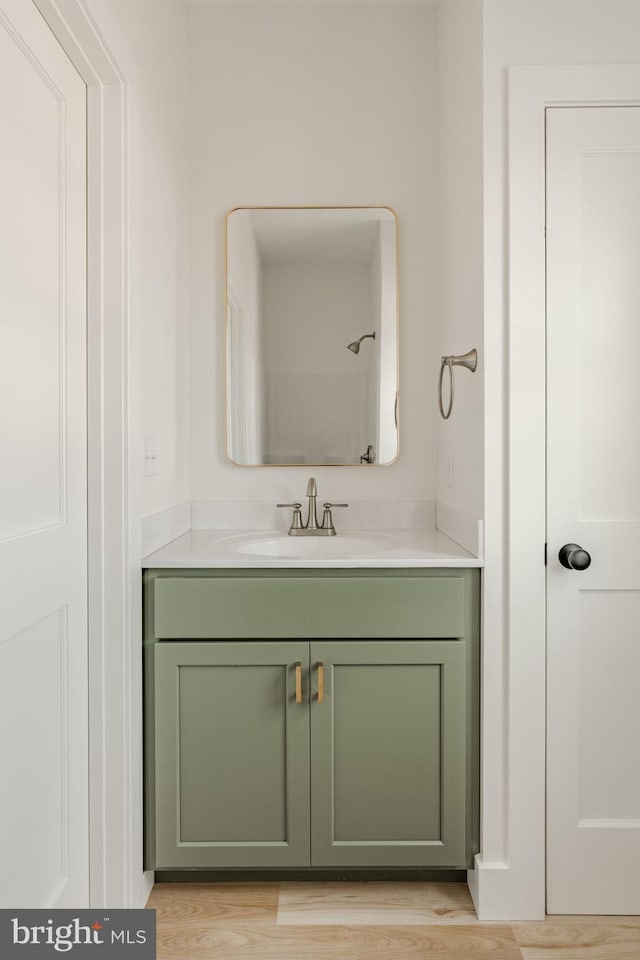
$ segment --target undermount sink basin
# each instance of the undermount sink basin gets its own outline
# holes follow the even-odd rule
[[[272,534],[268,535],[248,535],[235,538],[234,548],[241,554],[287,559],[322,559],[358,557],[396,548],[402,544],[399,539],[390,535],[374,534],[363,536],[344,536],[339,534],[333,537],[295,537]]]

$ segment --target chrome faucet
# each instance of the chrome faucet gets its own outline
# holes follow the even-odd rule
[[[311,477],[308,481],[306,495],[308,499],[308,511],[306,527],[307,535],[311,535],[319,529],[317,518],[317,486],[315,478]]]
[[[345,503],[331,503],[326,501],[323,505],[324,509],[322,525],[318,526],[317,511],[317,486],[315,478],[310,478],[307,485],[308,510],[306,524],[302,522],[301,508],[302,504],[298,502],[282,504],[277,504],[278,508],[293,507],[292,521],[288,532],[288,536],[335,536],[336,534],[331,511],[333,507],[345,508],[349,505]]]

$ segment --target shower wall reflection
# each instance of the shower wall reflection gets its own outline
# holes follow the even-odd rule
[[[397,390],[396,227],[394,214],[386,208],[243,208],[232,211],[227,220],[228,420],[228,454],[239,464],[360,464],[362,456],[373,448],[373,463],[390,463],[397,454],[396,397]]]

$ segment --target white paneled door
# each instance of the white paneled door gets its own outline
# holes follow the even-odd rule
[[[88,906],[87,610],[86,321],[86,88],[31,0],[0,0],[0,762],[2,766],[0,797],[0,907]]]
[[[548,575],[548,713],[547,908],[550,913],[626,914],[640,912],[640,108],[633,107],[549,108],[547,125]],[[567,568],[558,559],[562,546],[574,544],[564,551]]]

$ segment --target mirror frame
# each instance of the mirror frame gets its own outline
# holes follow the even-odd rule
[[[400,454],[400,416],[401,412],[400,397],[400,343],[399,248],[400,250],[398,215],[396,210],[388,204],[250,204],[235,206],[227,211],[225,218],[224,261],[225,373],[225,453],[228,461],[235,466],[243,468],[273,468],[344,467],[353,468],[390,467],[398,461]],[[229,285],[228,266],[229,256],[228,245],[230,216],[239,211],[278,210],[367,210],[370,209],[388,210],[393,215],[395,226],[395,273],[396,277],[395,310],[396,329],[395,334],[395,362],[396,394],[395,401],[396,453],[392,460],[381,463],[354,463],[350,464],[338,463],[240,463],[232,458],[230,451],[230,396],[231,392],[230,361],[231,332],[229,321]]]

